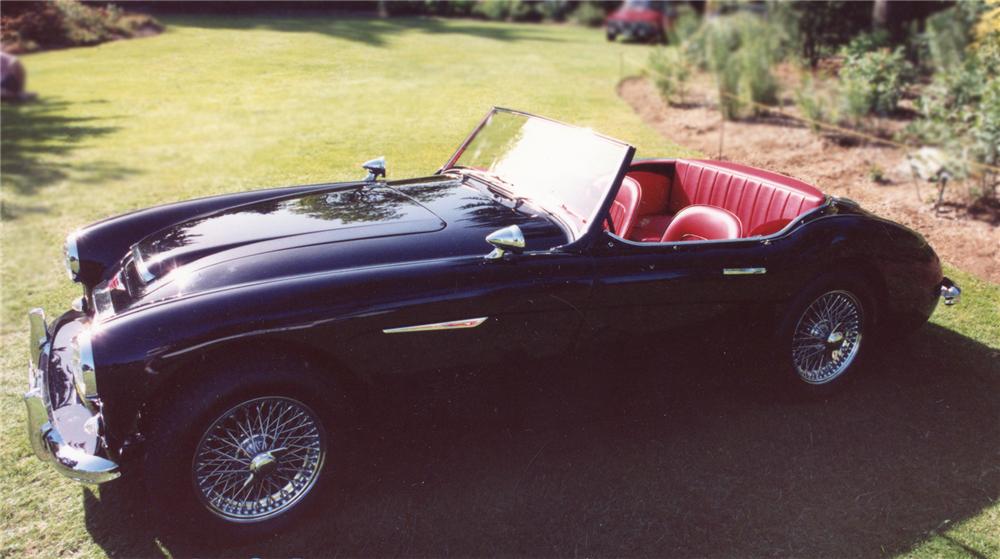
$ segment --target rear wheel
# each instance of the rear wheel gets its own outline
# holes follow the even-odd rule
[[[874,321],[874,303],[862,281],[852,276],[834,275],[814,281],[789,307],[779,328],[775,369],[780,373],[783,384],[798,392],[813,395],[826,394],[844,385],[846,376],[860,367],[862,359],[869,349]]]
[[[792,360],[795,371],[801,380],[809,384],[819,385],[834,381],[848,370],[861,349],[864,314],[863,306],[853,293],[843,290],[833,290],[824,293],[818,297],[802,312],[793,331],[792,342]]]

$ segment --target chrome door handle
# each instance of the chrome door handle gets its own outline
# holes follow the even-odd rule
[[[762,267],[747,267],[743,268],[723,268],[723,275],[761,275],[766,273],[766,268]]]

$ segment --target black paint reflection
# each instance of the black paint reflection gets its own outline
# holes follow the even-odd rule
[[[240,207],[192,220],[161,231],[143,242],[140,247],[144,257],[151,261],[161,260],[171,253],[186,248],[199,251],[203,249],[218,249],[266,240],[355,226],[435,219],[434,215],[408,196],[387,187],[362,187],[261,202]],[[440,197],[445,185],[435,185],[415,193],[415,199]]]

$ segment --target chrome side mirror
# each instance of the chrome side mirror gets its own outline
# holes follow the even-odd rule
[[[368,174],[364,180],[367,182],[372,182],[378,179],[379,176],[384,177],[386,174],[386,167],[385,156],[366,161],[362,166],[363,168],[368,171]]]
[[[520,228],[516,225],[513,225],[497,230],[487,236],[485,240],[494,247],[493,251],[484,257],[488,260],[495,260],[500,259],[505,255],[507,251],[517,254],[523,251],[525,244],[524,236]]]

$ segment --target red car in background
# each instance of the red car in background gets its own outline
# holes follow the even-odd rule
[[[671,3],[662,1],[648,0],[626,0],[621,7],[610,14],[606,20],[606,36],[609,41],[613,41],[619,36],[637,41],[666,42],[666,33],[671,27],[675,10]]]

